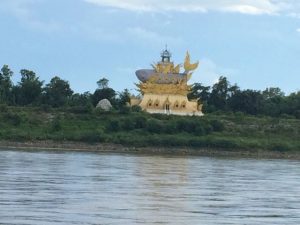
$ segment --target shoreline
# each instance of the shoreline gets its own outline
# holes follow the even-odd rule
[[[228,157],[270,159],[293,159],[300,160],[300,152],[296,152],[292,151],[288,152],[284,152],[264,150],[251,150],[235,149],[229,150],[225,149],[203,148],[179,147],[130,147],[124,146],[120,144],[106,143],[98,143],[92,144],[81,142],[64,141],[60,142],[48,140],[43,141],[26,141],[22,142],[14,141],[0,141],[0,150],[20,150],[63,151],[73,151],[111,153],[117,153],[155,155],[189,156],[197,156],[220,157]]]

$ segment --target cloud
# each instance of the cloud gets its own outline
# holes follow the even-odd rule
[[[300,33],[300,28],[299,28],[295,30],[298,31],[296,32]]]
[[[210,11],[227,12],[254,15],[268,14],[269,15],[276,15],[281,14],[300,18],[300,0],[225,0],[178,0],[166,0],[162,1],[160,0],[83,0],[83,1],[103,7],[107,7],[111,8],[142,12],[168,12],[172,11],[179,12],[206,12]]]
[[[162,11],[206,11],[203,7],[188,0],[186,1],[182,1],[174,0],[173,4],[172,1],[168,0],[163,1],[157,0],[147,0],[149,1],[143,0],[85,0],[86,2],[94,4],[101,6],[108,7],[123,9],[133,11],[146,11],[144,12]]]
[[[222,9],[223,11],[234,12],[238,12],[244,14],[250,14],[254,15],[265,14],[273,14],[277,11],[275,7],[258,7],[251,5],[231,5],[233,6],[226,7]]]
[[[86,2],[94,4],[105,7],[119,8],[120,9],[135,11],[154,12],[170,11],[187,12],[198,12],[215,11],[232,12],[236,12],[248,14],[274,14],[280,11],[280,4],[275,2],[275,4],[273,0],[226,0],[228,1],[220,0],[184,0],[186,1],[178,0],[166,0],[162,1],[158,0],[85,0]]]
[[[20,23],[32,29],[39,30],[45,32],[51,32],[56,31],[60,29],[60,25],[59,23],[54,21],[54,20],[45,21],[41,20],[36,16],[34,16],[35,12],[34,8],[38,5],[46,1],[44,0],[1,0],[0,5],[0,12],[8,13],[12,15],[19,20]]]

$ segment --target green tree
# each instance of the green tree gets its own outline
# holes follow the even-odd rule
[[[85,113],[92,112],[93,107],[91,94],[89,92],[85,92],[82,94],[76,93],[71,96],[68,101],[68,105],[72,107],[72,111],[78,113]]]
[[[8,66],[9,65],[3,65],[0,72],[0,103],[4,103],[9,104],[11,100],[12,94],[12,83],[11,78],[13,74],[13,73]]]
[[[28,70],[24,69],[20,71],[21,75],[21,83],[20,81],[18,85],[14,90],[14,92],[16,96],[16,103],[20,105],[27,105],[37,103],[40,99],[42,93],[42,89],[43,81],[39,81],[39,77],[36,76],[35,72]]]
[[[285,96],[283,95],[285,95],[283,91],[281,91],[281,89],[277,87],[272,87],[265,89],[262,93],[262,94],[265,100],[266,99],[270,99],[279,97],[281,98]]]
[[[98,83],[97,81],[98,87],[95,91],[92,96],[92,102],[95,107],[99,101],[103,99],[107,99],[112,103],[110,104],[115,105],[116,99],[115,101],[116,93],[113,89],[108,86],[109,81],[105,78],[103,78],[98,81]]]
[[[241,91],[238,91],[234,94],[231,97],[228,102],[230,107],[233,111],[238,111],[243,112],[254,115],[258,114],[262,112],[263,99],[262,95],[260,91],[250,90],[245,90]]]
[[[92,96],[89,92],[85,92],[82,94],[76,93],[74,94],[70,97],[68,102],[70,106],[81,106],[92,105],[92,99],[91,101]]]
[[[207,108],[209,98],[211,93],[210,92],[211,87],[209,86],[204,86],[200,83],[196,83],[194,84],[193,85],[191,91],[188,95],[188,99],[193,100],[191,99],[196,99],[198,100],[198,104],[202,104],[203,106],[202,110],[205,112],[207,112]]]
[[[44,95],[43,102],[46,104],[48,104],[54,107],[60,107],[65,105],[73,93],[68,82],[68,81],[63,80],[57,76],[56,76],[52,78],[49,84],[48,83],[44,89]]]
[[[188,98],[191,99],[198,99],[201,103],[206,102],[208,101],[210,94],[210,86],[204,86],[200,83],[194,83],[192,87],[191,92],[188,94]]]
[[[122,107],[127,105],[127,103],[130,103],[130,98],[131,94],[130,94],[128,89],[124,89],[124,91],[118,93],[118,103],[119,107]]]
[[[108,86],[109,80],[105,78],[101,78],[101,79],[97,81],[98,89],[103,89],[108,88]]]
[[[284,113],[292,115],[294,115],[298,118],[300,119],[300,91],[292,93],[286,98],[286,105],[287,105],[284,111]]]
[[[285,104],[286,102],[284,92],[282,92],[280,88],[276,88],[270,87],[272,88],[268,88],[262,92],[263,102],[263,114],[265,114],[271,116],[278,116],[283,113],[284,109],[286,108]]]
[[[230,83],[228,82],[226,77],[221,76],[216,84],[213,85],[211,94],[208,100],[208,104],[209,104],[211,109],[214,110],[226,110],[227,108],[227,100],[229,96],[230,88]]]

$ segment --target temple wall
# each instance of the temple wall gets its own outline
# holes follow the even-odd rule
[[[144,94],[143,98],[139,104],[138,105],[144,110],[150,113],[175,114],[173,115],[191,115],[202,116],[203,114],[201,111],[201,107],[199,108],[197,101],[189,101],[187,97],[187,96],[180,95],[164,94],[160,95],[156,94]],[[131,102],[131,106],[134,102],[138,103],[139,102],[135,100]]]
[[[132,106],[139,105],[140,104],[142,100],[138,98],[132,97],[130,100],[130,105]]]

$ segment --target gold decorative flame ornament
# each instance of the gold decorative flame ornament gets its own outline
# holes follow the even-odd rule
[[[184,68],[186,72],[189,72],[194,70],[197,69],[197,68],[199,64],[199,62],[197,62],[193,64],[190,63],[190,55],[188,51],[187,51],[184,63]]]

